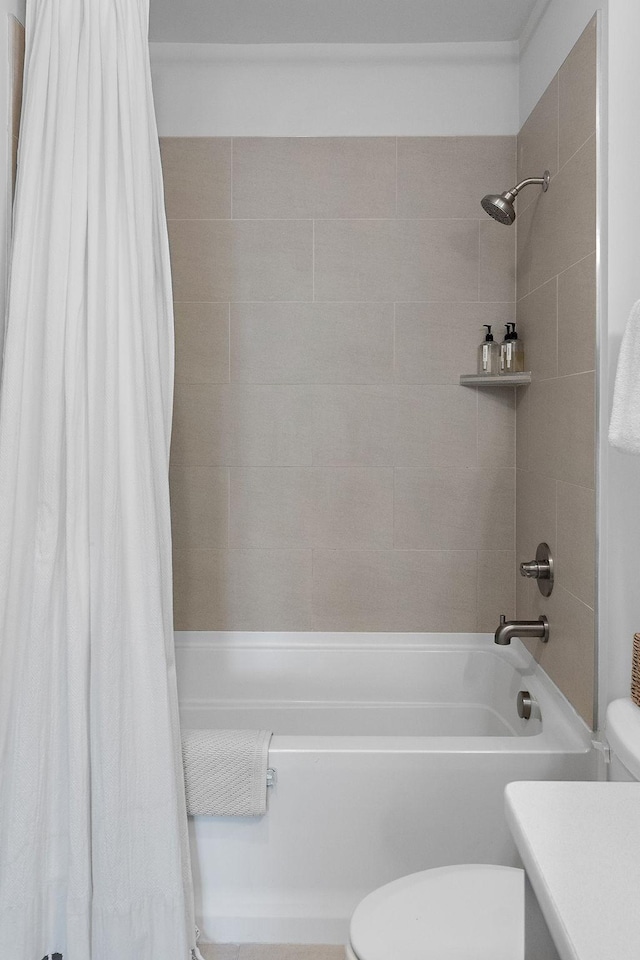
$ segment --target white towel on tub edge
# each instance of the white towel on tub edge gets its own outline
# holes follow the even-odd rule
[[[182,742],[188,815],[223,816],[260,816],[266,813],[268,754],[272,731],[258,730],[194,729],[183,731]]]

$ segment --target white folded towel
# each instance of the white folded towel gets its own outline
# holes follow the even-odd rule
[[[230,816],[260,816],[266,812],[268,753],[272,731],[254,730],[191,729],[183,732],[182,743],[187,809],[189,815]]]
[[[625,329],[618,360],[612,411],[609,429],[609,443],[625,452],[640,454],[640,300],[633,307]]]

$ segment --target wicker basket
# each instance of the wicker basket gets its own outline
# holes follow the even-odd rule
[[[632,668],[631,693],[631,697],[635,704],[640,706],[640,633],[634,634]]]

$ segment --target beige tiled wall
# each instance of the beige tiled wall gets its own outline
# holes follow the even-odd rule
[[[162,146],[176,304],[176,394],[171,476],[175,553],[175,620],[177,629],[474,631],[494,629],[500,613],[514,610],[515,409],[512,389],[479,392],[458,386],[459,374],[474,371],[483,322],[499,325],[514,318],[515,233],[484,218],[478,202],[485,192],[508,188],[515,178],[515,138],[164,139]]]
[[[595,646],[595,395],[596,297],[596,23],[593,19],[523,127],[518,140],[518,177],[537,176],[547,167],[553,176],[548,194],[527,190],[518,199],[517,317],[534,383],[517,393],[517,560],[533,559],[538,541],[547,540],[557,560],[557,580],[552,596],[545,601],[533,582],[518,578],[517,607],[519,616],[529,618],[546,612],[552,628],[549,645],[530,644],[545,668],[589,724],[593,717]]]

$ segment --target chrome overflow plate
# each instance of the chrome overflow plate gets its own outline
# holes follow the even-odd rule
[[[531,718],[533,709],[537,702],[530,692],[525,690],[520,690],[517,695],[517,711],[518,715],[521,719],[528,720]]]
[[[531,578],[537,580],[539,592],[546,597],[550,596],[553,589],[554,579],[554,563],[548,544],[543,542],[538,545],[536,553],[536,557],[534,561],[524,562],[520,564],[520,572],[523,577]]]

